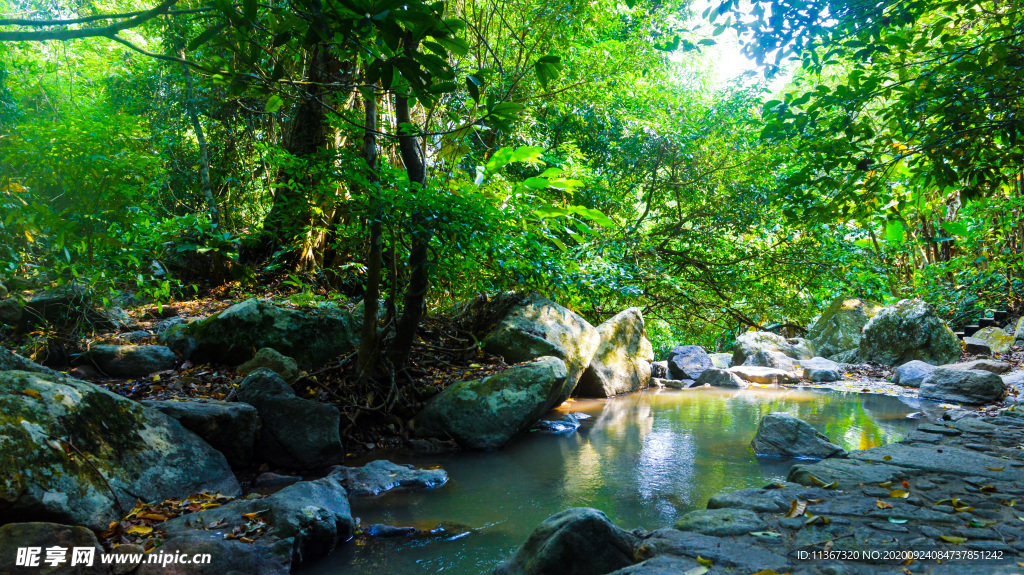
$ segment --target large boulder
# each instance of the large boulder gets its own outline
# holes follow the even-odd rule
[[[614,525],[603,512],[590,508],[570,508],[545,520],[511,556],[499,564],[493,575],[587,575],[608,573],[632,565],[634,561],[633,549],[640,542],[636,536]]]
[[[230,465],[237,467],[246,466],[252,462],[255,440],[260,424],[256,409],[250,404],[239,402],[227,402],[209,399],[195,399],[182,401],[142,401],[144,405],[160,412],[178,421],[187,429],[195,433],[224,455]]]
[[[873,316],[877,314],[881,307],[857,298],[840,297],[833,300],[821,315],[808,329],[807,337],[820,355],[828,357],[859,347],[863,328]]]
[[[961,350],[960,341],[940,318],[936,316],[929,304],[917,299],[903,299],[894,305],[881,310],[864,326],[859,353],[860,361],[869,361],[891,366],[903,364],[912,360],[919,360],[935,365],[954,363],[960,356]]]
[[[566,375],[562,388],[552,395],[549,407],[554,407],[568,399],[584,371],[590,364],[600,344],[601,337],[596,329],[578,314],[535,293],[531,293],[515,300],[509,311],[483,339],[486,351],[502,356],[509,364],[526,362],[542,357],[557,357],[565,363]]]
[[[558,357],[545,357],[534,361],[514,366],[504,371],[482,379],[457,382],[432,398],[423,410],[414,418],[416,434],[423,437],[435,437],[454,440],[463,446],[473,449],[498,449],[524,433],[550,409],[565,387],[567,372],[565,363]]]
[[[641,311],[634,307],[623,311],[598,326],[597,330],[600,336],[600,344],[590,363],[579,380],[576,390],[577,395],[585,397],[607,397],[636,391],[648,385],[651,377],[651,362],[655,359],[650,341],[646,338],[644,321]]]
[[[79,362],[93,365],[106,375],[125,378],[142,377],[155,372],[173,369],[180,360],[170,348],[160,345],[119,345],[101,344],[92,346],[82,357]]]
[[[255,447],[256,458],[281,466],[294,469],[317,469],[342,463],[344,456],[340,435],[340,412],[336,407],[296,396],[293,390],[278,374],[267,368],[259,368],[244,379],[238,389],[238,399],[255,407],[260,418],[261,428]]]
[[[290,548],[289,557],[294,565],[328,554],[339,543],[347,541],[353,536],[354,528],[347,493],[339,477],[332,473],[317,480],[294,483],[265,498],[236,500],[221,506],[181,516],[160,524],[159,529],[170,539],[197,531],[216,533],[222,537],[252,521],[253,517],[258,516],[266,522],[267,528],[258,541],[263,545],[271,545],[276,541],[285,541]]]
[[[1010,350],[1014,342],[1014,336],[1010,334],[998,327],[986,327],[975,332],[971,337],[982,341],[988,346],[992,353],[1004,353]]]
[[[99,530],[122,515],[120,509],[131,509],[137,500],[158,501],[204,491],[235,495],[242,491],[223,455],[173,419],[94,385],[74,379],[20,371],[0,371],[0,522],[46,520],[86,526]]]
[[[981,404],[990,403],[998,400],[1003,396],[1005,388],[1003,380],[999,375],[983,370],[965,370],[940,367],[931,372],[921,383],[919,393],[920,398],[948,402],[971,404]]]
[[[237,365],[252,358],[254,350],[268,347],[294,359],[301,369],[310,369],[354,348],[358,343],[361,321],[346,310],[330,306],[299,310],[284,308],[265,300],[249,299],[202,320],[174,326],[160,336],[171,349],[192,350],[189,358],[196,362],[214,362]]]
[[[844,457],[848,454],[844,449],[834,444],[826,437],[817,431],[808,423],[785,412],[774,412],[762,417],[755,435],[750,444],[756,455],[814,459],[824,459],[832,457]]]
[[[29,522],[25,523],[11,523],[0,526],[0,573],[6,574],[69,575],[108,575],[112,573],[111,566],[100,563],[99,556],[103,551],[94,533],[85,527],[73,526],[42,522]],[[29,548],[38,548],[39,552],[34,559],[34,564],[24,565],[19,569],[15,569],[15,560],[19,553]],[[94,560],[88,564],[71,565],[75,548],[92,550]],[[52,547],[64,548],[65,552],[56,563],[47,563],[47,549]]]
[[[694,345],[684,345],[673,348],[668,354],[668,378],[675,380],[697,380],[705,370],[714,367],[713,361],[702,347]]]
[[[768,332],[750,331],[740,334],[735,340],[732,364],[737,367],[743,365],[747,358],[762,350],[780,352],[791,358],[799,360],[814,357],[813,349],[807,340],[799,338],[785,338],[780,335]]]
[[[899,366],[895,371],[891,382],[907,387],[918,388],[921,384],[938,366],[933,365],[919,360],[913,360]]]

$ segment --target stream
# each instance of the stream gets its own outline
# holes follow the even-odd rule
[[[757,458],[748,445],[763,414],[782,410],[807,421],[846,450],[862,449],[899,440],[921,422],[906,416],[922,411],[931,419],[942,413],[936,404],[910,398],[798,388],[756,388],[743,389],[650,390],[603,400],[574,400],[551,412],[546,419],[560,419],[565,413],[580,412],[591,415],[574,434],[565,435],[529,434],[496,453],[404,454],[377,452],[369,459],[385,458],[422,467],[440,466],[449,473],[449,483],[435,490],[394,492],[372,499],[353,501],[352,512],[363,528],[375,523],[415,527],[427,533],[393,539],[356,538],[323,560],[302,570],[306,575],[337,575],[441,573],[455,575],[489,573],[495,565],[514,551],[543,520],[568,507],[585,506],[599,508],[622,528],[643,527],[650,530],[672,525],[683,512],[704,508],[709,497],[721,492],[764,485],[784,479],[794,460]],[[347,463],[360,466],[370,459]]]

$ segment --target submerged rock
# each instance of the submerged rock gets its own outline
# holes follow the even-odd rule
[[[535,432],[553,434],[565,434],[572,433],[580,427],[580,421],[575,414],[565,414],[563,419],[554,421],[548,420],[543,420],[539,421],[531,428],[530,432]]]
[[[291,387],[274,372],[266,368],[259,368],[244,379],[238,389],[238,397],[240,401],[253,405],[257,410],[261,424],[260,434],[255,445],[255,458],[292,469],[316,469],[343,463],[344,452],[340,436],[340,412],[336,407],[296,396]]]
[[[510,364],[530,361],[543,357],[554,357],[563,360],[566,372],[561,388],[551,395],[544,411],[557,406],[570,397],[584,371],[590,364],[601,342],[601,337],[596,329],[581,316],[535,293],[517,299],[510,311],[482,341],[487,351],[501,356]]]
[[[756,331],[742,333],[736,338],[732,360],[733,366],[740,366],[744,364],[747,358],[762,350],[780,352],[791,358],[799,360],[810,358],[814,356],[812,347],[807,340],[800,338],[786,338],[773,333]]]
[[[988,371],[976,370],[965,370],[942,367],[934,370],[923,380],[920,386],[919,396],[924,399],[931,399],[939,401],[970,404],[982,404],[994,402],[1003,396],[1005,387],[1001,377]]]
[[[448,480],[448,474],[442,469],[418,469],[410,465],[396,464],[386,460],[375,460],[359,468],[338,466],[331,470],[331,476],[339,479],[348,491],[350,496],[376,496],[394,489],[431,489],[445,484]]]
[[[166,346],[158,345],[112,345],[102,344],[92,346],[82,357],[79,362],[83,362],[94,365],[102,372],[110,376],[123,378],[142,377],[155,372],[167,370],[175,368],[179,361],[175,353]]]
[[[953,363],[960,357],[961,349],[959,340],[942,320],[936,316],[931,307],[920,299],[905,299],[892,306],[882,309],[865,325],[859,351],[859,358],[863,361],[869,361],[891,366],[903,364],[912,360],[919,360],[935,365]]]
[[[576,388],[576,395],[583,397],[607,397],[635,391],[647,386],[651,377],[651,362],[654,358],[652,346],[646,335],[643,316],[638,308],[633,307],[623,311],[597,327],[600,343],[589,365],[583,373]]]
[[[833,300],[817,320],[809,327],[807,336],[818,353],[826,357],[859,348],[863,328],[874,315],[880,310],[881,306],[856,298],[840,297]]]
[[[185,428],[195,433],[226,457],[229,464],[236,467],[245,466],[252,462],[254,445],[260,425],[256,408],[246,403],[238,402],[227,402],[208,399],[196,399],[181,401],[144,401],[143,404],[179,421]]]
[[[846,457],[846,451],[832,442],[806,422],[787,413],[781,412],[774,412],[763,417],[759,423],[757,431],[750,445],[758,456],[773,456],[816,459],[824,459],[832,457]]]
[[[224,456],[172,418],[94,385],[74,379],[20,371],[0,372],[0,502],[0,522],[45,519],[86,526],[99,531],[123,514],[118,507],[131,510],[137,500],[158,501],[204,491],[236,496],[241,490]],[[90,463],[82,464],[83,453]]]
[[[691,345],[673,347],[668,356],[668,378],[676,380],[697,380],[705,370],[713,367],[712,359],[701,346]]]
[[[511,556],[500,563],[494,571],[494,575],[577,575],[607,573],[634,564],[633,548],[640,541],[637,537],[613,524],[603,512],[590,508],[570,508],[545,520]]]
[[[557,357],[544,357],[532,362],[514,366],[504,371],[482,379],[457,382],[432,398],[414,420],[417,436],[456,440],[460,445],[473,449],[498,449],[524,433],[547,411],[563,392],[567,375],[565,363]]]
[[[284,355],[294,358],[300,368],[307,369],[320,365],[337,356],[354,348],[358,343],[361,321],[345,310],[329,306],[312,309],[297,310],[280,307],[266,300],[249,299],[202,320],[173,326],[161,335],[161,339],[170,347],[179,351],[194,348],[189,358],[196,362],[212,362],[237,365],[253,357],[253,349],[271,348]]]

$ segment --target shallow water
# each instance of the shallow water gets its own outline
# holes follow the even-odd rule
[[[670,526],[684,512],[705,507],[708,499],[719,492],[764,485],[784,478],[793,461],[755,457],[748,445],[762,416],[773,411],[784,411],[806,420],[846,450],[862,449],[901,439],[920,422],[905,416],[922,410],[932,417],[941,412],[935,405],[915,399],[876,395],[797,389],[754,388],[743,390],[702,389],[650,391],[603,400],[573,400],[548,415],[557,420],[570,411],[592,414],[573,435],[527,435],[500,452],[417,455],[378,453],[375,457],[425,467],[440,466],[449,472],[449,484],[434,490],[389,493],[378,498],[353,502],[353,514],[364,527],[374,523],[415,527],[427,531],[442,527],[436,534],[393,539],[356,539],[302,572],[315,575],[437,573],[455,575],[488,573],[520,544],[542,520],[570,506],[597,507],[623,528],[643,527],[649,529]]]

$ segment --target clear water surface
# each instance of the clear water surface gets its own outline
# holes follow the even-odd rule
[[[358,538],[302,571],[308,575],[345,575],[442,573],[453,575],[489,573],[497,563],[510,554],[544,519],[568,507],[587,506],[602,510],[621,527],[653,529],[672,525],[683,512],[704,508],[709,497],[724,491],[761,486],[784,478],[793,461],[755,457],[748,445],[763,414],[781,410],[806,420],[846,450],[862,449],[901,439],[920,422],[906,416],[920,411],[934,418],[940,411],[935,404],[910,398],[804,389],[752,388],[744,390],[713,389],[648,391],[602,400],[573,400],[548,415],[557,420],[570,411],[591,414],[576,433],[567,436],[530,434],[498,452],[486,453],[422,454],[375,453],[375,457],[425,467],[439,466],[448,471],[450,483],[434,490],[393,492],[377,498],[353,501],[353,514],[364,527],[376,523],[414,527],[435,533],[394,539]]]

